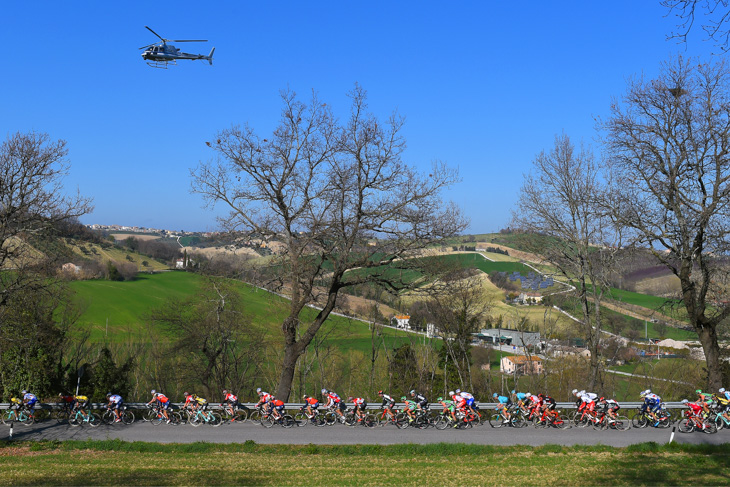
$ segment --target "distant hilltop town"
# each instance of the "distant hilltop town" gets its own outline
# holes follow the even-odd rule
[[[92,230],[102,231],[111,233],[116,232],[125,232],[158,235],[162,237],[176,237],[190,235],[198,235],[207,237],[216,236],[219,232],[197,232],[181,230],[171,230],[136,226],[114,225],[88,224],[85,226]]]

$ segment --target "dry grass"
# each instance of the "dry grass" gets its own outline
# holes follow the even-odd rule
[[[433,448],[404,445],[389,447],[344,447],[233,445],[200,445],[196,448],[180,449],[149,446],[149,451],[129,451],[95,450],[93,444],[87,449],[66,448],[61,444],[44,449],[31,446],[6,448],[0,455],[0,485],[327,485],[352,485],[363,486],[402,485],[434,486],[453,485],[456,479],[462,485],[728,485],[730,455],[724,446],[685,451],[657,447],[626,449],[599,447],[480,447],[465,445],[443,445]]]

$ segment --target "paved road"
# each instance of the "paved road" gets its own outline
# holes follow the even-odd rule
[[[521,429],[481,427],[464,430],[409,429],[400,430],[391,425],[386,427],[369,429],[362,427],[352,428],[342,425],[320,428],[309,426],[287,429],[276,426],[270,429],[249,423],[235,425],[225,424],[216,428],[204,425],[195,428],[189,425],[172,426],[137,423],[128,426],[72,427],[49,421],[30,426],[14,425],[12,438],[20,440],[53,440],[120,439],[128,441],[137,441],[170,443],[174,442],[185,443],[200,441],[215,443],[232,443],[250,440],[263,444],[366,444],[435,443],[441,442],[492,445],[530,445],[559,444],[563,445],[594,444],[621,446],[650,441],[665,443],[669,441],[672,429],[632,429],[624,432],[614,431],[596,431],[592,429],[572,428],[567,430],[537,429],[530,426]],[[730,431],[723,430],[711,435],[697,432],[690,434],[675,433],[674,442],[698,444],[704,443],[719,444],[730,442]],[[0,439],[7,439],[9,434],[8,426],[0,426]]]

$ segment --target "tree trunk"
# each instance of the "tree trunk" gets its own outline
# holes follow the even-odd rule
[[[714,326],[708,325],[703,326],[698,326],[696,329],[705,354],[708,374],[708,381],[707,386],[709,390],[715,391],[722,387],[723,378],[720,360],[720,353],[716,330]]]

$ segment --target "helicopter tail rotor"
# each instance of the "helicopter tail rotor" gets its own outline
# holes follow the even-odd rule
[[[209,54],[206,58],[209,62],[210,65],[213,65],[213,56],[215,49],[215,47],[213,47]]]

